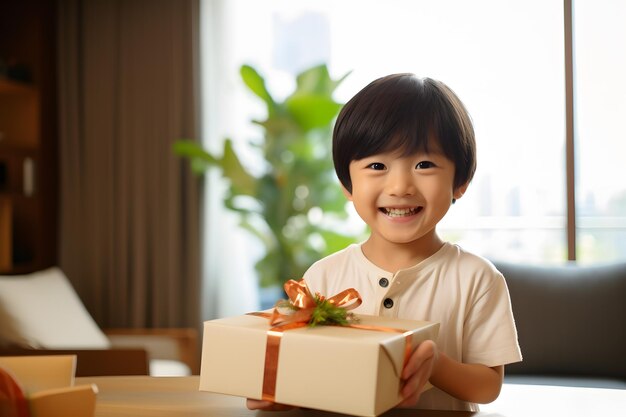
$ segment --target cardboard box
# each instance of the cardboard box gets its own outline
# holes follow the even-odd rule
[[[357,315],[360,326],[374,326],[379,330],[369,330],[339,326],[302,327],[281,332],[278,356],[274,402],[302,407],[362,416],[377,416],[400,403],[400,376],[404,362],[407,337],[412,349],[426,339],[436,339],[439,328],[439,323],[393,319],[374,316]],[[269,325],[267,318],[249,315],[206,321],[204,327],[200,383],[199,390],[257,399],[262,399]],[[397,333],[384,328],[401,329]]]
[[[42,355],[40,356],[32,356],[0,357],[0,373],[4,373],[4,378],[11,378],[18,387],[18,402],[22,398],[26,401],[30,416],[43,417],[93,417],[95,412],[97,388],[94,384],[74,385],[75,372],[77,359],[75,355]],[[0,404],[0,415],[2,415],[3,405],[10,415],[14,415],[13,411],[20,409],[21,405],[13,404]],[[14,398],[4,399],[13,402]]]

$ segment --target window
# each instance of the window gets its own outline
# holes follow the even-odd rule
[[[576,213],[577,259],[584,262],[608,261],[626,258],[626,176],[623,159],[626,154],[626,132],[623,127],[623,121],[626,114],[626,81],[623,76],[626,72],[626,28],[623,23],[626,19],[626,3],[612,0],[603,0],[595,2],[574,1],[574,80],[576,172]]]
[[[211,81],[208,119],[211,129],[206,136],[210,147],[227,136],[243,142],[260,135],[248,121],[262,115],[263,109],[255,106],[238,78],[238,67],[243,63],[253,63],[267,78],[272,92],[289,92],[293,75],[306,67],[326,61],[334,78],[353,71],[337,91],[337,97],[342,103],[375,78],[395,72],[410,72],[444,81],[460,96],[474,119],[478,145],[478,171],[467,193],[451,209],[439,228],[444,237],[490,259],[557,264],[568,259],[568,212],[574,212],[567,202],[566,149],[566,94],[564,26],[564,2],[555,0],[534,0],[522,2],[444,0],[439,2],[411,0],[369,1],[203,0],[212,22],[208,37],[211,48],[205,71]],[[618,125],[626,112],[626,83],[619,74],[626,73],[626,29],[619,23],[626,20],[626,5],[621,2],[606,0],[599,2],[578,2],[574,4],[576,192],[577,255],[584,262],[606,261],[626,258],[626,187],[619,159],[625,152],[624,130]]]

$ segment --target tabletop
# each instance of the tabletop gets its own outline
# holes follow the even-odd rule
[[[166,417],[208,417],[332,417],[341,415],[313,410],[294,410],[282,412],[270,412],[252,411],[247,409],[243,398],[198,391],[199,376],[181,377],[171,377],[123,376],[125,377],[84,377],[76,378],[76,385],[95,384],[98,388],[98,392],[95,417]],[[505,384],[499,398],[493,403],[481,406],[481,411],[477,413],[470,412],[394,409],[384,414],[383,417],[462,417],[466,416],[489,417],[544,417],[569,416],[573,417],[606,416],[626,417],[626,390],[592,388]]]

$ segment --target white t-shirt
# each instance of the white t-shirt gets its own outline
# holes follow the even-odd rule
[[[356,288],[364,302],[352,312],[364,314],[440,322],[440,332],[436,341],[438,348],[451,358],[464,363],[478,363],[491,367],[521,361],[521,356],[507,287],[503,276],[489,261],[465,251],[456,245],[445,243],[440,250],[427,259],[412,267],[401,270],[393,274],[378,267],[366,258],[361,249],[361,244],[354,244],[317,262],[309,268],[304,277],[311,291],[330,297],[348,288]],[[436,388],[433,388],[423,393],[416,408],[478,411],[478,405],[459,400]]]

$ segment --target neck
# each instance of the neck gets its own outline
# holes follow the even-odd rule
[[[378,236],[371,235],[367,241],[362,246],[362,250],[365,256],[374,264],[384,270],[395,274],[397,271],[411,267],[430,257],[440,249],[444,243],[435,232],[430,236],[426,236],[417,241],[405,243],[397,243],[388,241]]]

